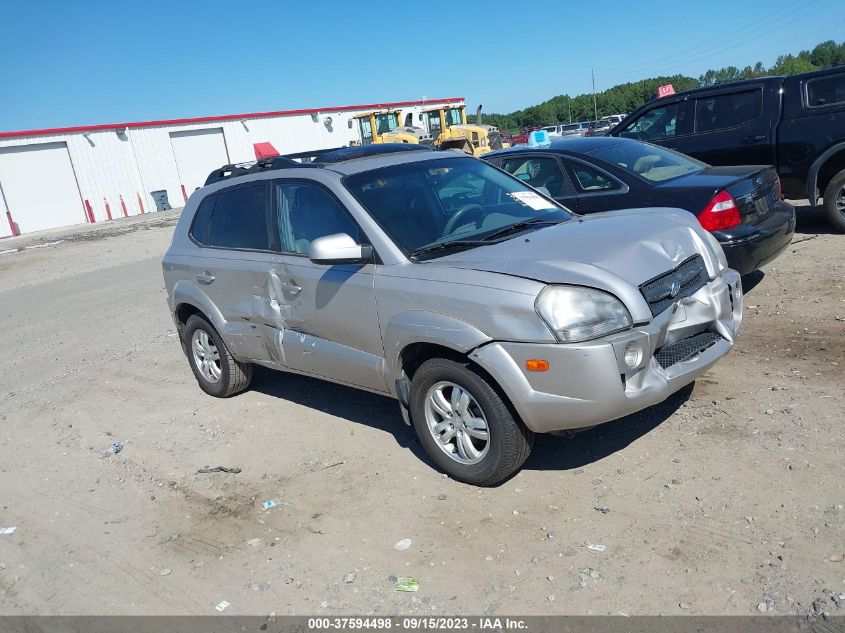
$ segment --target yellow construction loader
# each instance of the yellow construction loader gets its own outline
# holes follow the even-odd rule
[[[473,156],[481,156],[491,151],[502,149],[510,146],[495,126],[481,124],[481,115],[482,105],[478,107],[476,114],[476,124],[468,124],[464,105],[450,105],[425,110],[420,114],[420,118],[433,139],[435,147],[442,150],[452,149],[459,150]]]
[[[406,125],[400,125],[401,111],[396,109],[386,109],[361,113],[354,116],[349,122],[350,130],[357,125],[360,136],[360,141],[352,141],[350,145],[362,145],[386,143],[406,143],[431,145],[433,141],[432,135],[423,128],[411,126],[410,114],[406,119]]]

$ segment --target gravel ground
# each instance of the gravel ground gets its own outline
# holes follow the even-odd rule
[[[160,265],[176,216],[172,213],[0,242],[0,527],[18,528],[0,536],[0,614],[216,614],[215,605],[228,601],[227,614],[512,614],[806,614],[814,609],[842,616],[839,594],[845,593],[845,448],[843,380],[845,313],[843,236],[832,235],[817,213],[802,210],[794,244],[762,273],[747,279],[746,317],[736,350],[693,385],[657,407],[571,437],[540,436],[523,472],[498,488],[479,489],[454,482],[435,471],[390,399],[302,377],[259,371],[250,391],[229,400],[211,399],[196,387],[167,312]],[[417,578],[417,593],[395,592],[396,577]],[[201,467],[220,466],[241,468],[241,473],[197,473]],[[125,443],[119,455],[107,451],[117,441]],[[403,552],[393,546],[403,538],[412,542]]]

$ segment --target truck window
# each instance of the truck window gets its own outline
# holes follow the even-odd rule
[[[753,90],[697,99],[695,105],[695,133],[738,127],[755,120],[760,116],[762,109],[762,92],[758,90]]]
[[[680,121],[679,117],[683,118],[683,102],[676,102],[649,110],[642,115],[621,133],[620,136],[642,140],[650,140],[673,137],[677,134]]]
[[[845,104],[845,74],[837,75],[812,79],[807,82],[807,107],[821,107],[836,104]]]

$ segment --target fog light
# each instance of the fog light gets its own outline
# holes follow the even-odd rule
[[[624,351],[624,361],[628,367],[633,368],[640,364],[642,359],[643,351],[639,343],[632,341],[627,344]]]

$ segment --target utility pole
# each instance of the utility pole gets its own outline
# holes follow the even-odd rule
[[[572,123],[571,108],[571,98],[567,94],[568,113],[569,123]]]
[[[598,120],[597,112],[597,108],[595,88],[595,74],[594,70],[591,70],[592,76],[592,89],[594,105],[594,113],[595,117],[594,120]]]

